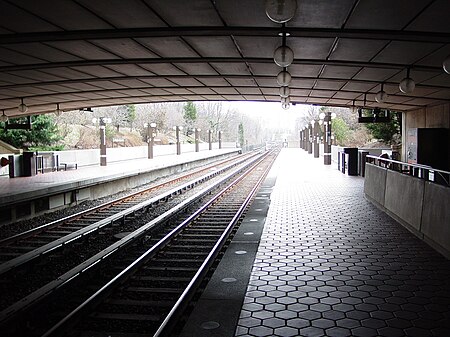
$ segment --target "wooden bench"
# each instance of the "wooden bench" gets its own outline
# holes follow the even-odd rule
[[[68,168],[72,167],[76,169],[77,169],[77,163],[75,162],[61,162],[63,163],[59,163],[59,169],[64,168],[65,172]]]

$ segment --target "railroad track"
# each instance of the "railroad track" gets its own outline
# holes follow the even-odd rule
[[[46,337],[67,336],[173,336],[173,329],[191,300],[223,249],[230,240],[259,186],[270,167],[276,155],[272,154],[261,159],[219,192],[199,207],[186,219],[177,225],[166,235],[156,242],[133,246],[118,260],[122,262],[125,255],[139,256],[128,264],[114,277],[110,281],[42,336]],[[102,272],[112,273],[110,269]]]
[[[198,196],[193,196],[164,213],[137,230],[121,239],[115,243],[105,248],[100,252],[84,260],[80,257],[81,263],[75,267],[61,274],[55,279],[49,279],[47,283],[23,298],[18,302],[6,307],[0,314],[0,324],[5,328],[1,330],[12,332],[12,337],[16,328],[15,324],[27,315],[25,313],[29,311],[37,305],[45,301],[49,294],[54,294],[61,288],[65,287],[75,279],[78,279],[88,274],[87,271],[91,271],[92,267],[99,262],[103,262],[115,254],[124,247],[129,245],[135,238],[139,238],[140,242],[144,242],[151,244],[156,241],[157,236],[163,234],[157,234],[153,237],[148,235],[148,232],[155,226],[173,216],[178,211],[182,210],[190,205]],[[138,217],[136,210],[133,210],[134,205],[131,212],[127,209],[129,219],[134,219]],[[228,179],[232,176],[238,174],[243,169],[239,167],[227,175]],[[167,196],[175,195],[188,188],[188,186],[184,186],[177,192],[172,191]],[[204,189],[202,193],[206,195],[211,192],[212,187]],[[147,210],[150,205],[155,205],[154,201],[147,204]],[[86,241],[82,242],[79,246],[84,246]],[[27,275],[18,273],[19,277]]]

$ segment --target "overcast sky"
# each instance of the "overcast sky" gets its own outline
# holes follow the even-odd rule
[[[292,104],[288,110],[284,110],[279,102],[258,102],[240,101],[238,102],[223,102],[224,106],[228,106],[248,115],[254,117],[259,117],[268,125],[274,128],[290,129],[294,130],[297,118],[303,116],[310,106],[298,104],[294,106]]]

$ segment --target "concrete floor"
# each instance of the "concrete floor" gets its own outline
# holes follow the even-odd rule
[[[323,166],[323,158],[315,159],[300,149],[283,149],[256,200],[239,231],[228,255],[231,260],[225,259],[220,265],[205,295],[196,307],[183,336],[330,336],[450,336],[450,262],[370,203],[363,196],[364,178],[344,176],[334,166]],[[261,238],[244,239],[244,233],[262,233]]]

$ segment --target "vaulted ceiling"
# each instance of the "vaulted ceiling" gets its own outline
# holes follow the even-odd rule
[[[268,20],[262,0],[0,0],[0,108],[9,116],[29,115],[54,111],[57,103],[64,110],[123,104],[195,100],[281,101],[276,76],[281,69],[273,62],[273,52],[281,43],[281,25]],[[295,103],[341,106],[361,105],[376,106],[403,111],[450,101],[450,75],[444,72],[442,63],[450,54],[450,0],[299,0],[295,17],[286,24],[287,44],[294,52],[294,63],[287,68],[292,76],[290,100]],[[411,94],[400,93],[399,83],[406,75],[407,67],[417,86]],[[373,100],[382,82],[389,97],[381,105]],[[22,98],[28,107],[28,112],[19,112],[17,108]]]

